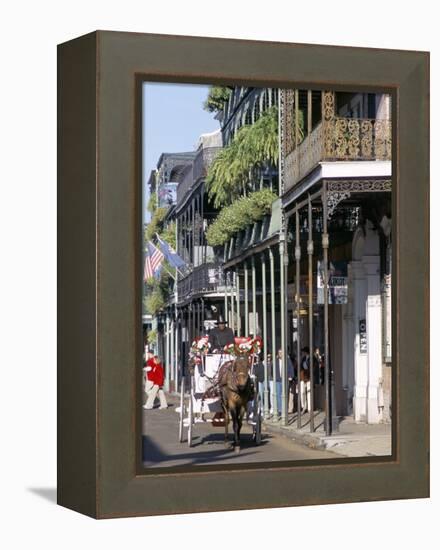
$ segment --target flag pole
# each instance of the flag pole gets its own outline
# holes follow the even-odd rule
[[[172,277],[174,281],[176,281],[176,277],[162,264],[163,270],[164,268],[166,272]]]

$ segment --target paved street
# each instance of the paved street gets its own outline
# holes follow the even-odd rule
[[[178,404],[175,398],[167,396],[169,405],[168,410],[143,410],[143,459],[145,467],[154,467],[192,465],[225,464],[296,460],[335,458],[337,456],[331,452],[312,449],[294,442],[285,436],[267,432],[263,429],[263,441],[257,446],[252,442],[251,427],[244,423],[241,440],[241,453],[236,453],[224,446],[224,427],[212,427],[211,422],[194,424],[193,433],[193,446],[189,448],[186,439],[182,444],[178,440],[178,415],[174,409]],[[231,438],[232,424],[230,424],[229,432]]]

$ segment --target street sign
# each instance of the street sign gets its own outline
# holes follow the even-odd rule
[[[347,265],[346,261],[333,261],[329,262],[328,277],[328,304],[346,304],[348,301],[348,288]],[[322,261],[318,260],[317,265],[317,304],[324,304],[324,265]]]
[[[360,321],[359,319],[359,331],[360,353],[362,354],[366,354],[367,352],[367,330],[366,321],[365,319],[361,319]]]

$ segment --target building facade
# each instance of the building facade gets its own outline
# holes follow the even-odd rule
[[[324,375],[310,386],[311,410],[324,410],[327,434],[337,429],[337,418],[352,415],[357,422],[375,423],[391,421],[392,368],[391,313],[392,243],[391,224],[391,98],[384,94],[235,87],[217,115],[221,127],[219,132],[201,137],[198,149],[187,162],[168,171],[168,180],[177,182],[176,202],[168,211],[169,219],[175,220],[177,251],[186,263],[186,268],[176,272],[176,283],[166,309],[159,316],[169,387],[175,389],[184,373],[189,347],[195,337],[207,332],[219,313],[226,316],[236,335],[261,335],[263,342],[263,356],[283,350],[281,403],[266,382],[263,399],[265,419],[270,418],[269,407],[281,413],[281,423],[288,423],[289,387],[287,377],[287,356],[299,363],[305,346],[321,355]],[[219,213],[208,198],[206,179],[209,168],[221,149],[232,143],[241,127],[254,125],[265,111],[277,108],[278,124],[278,163],[260,163],[251,178],[252,190],[269,189],[277,195],[269,211],[260,219],[239,230],[220,246],[208,246],[206,232]],[[306,418],[311,430],[315,430],[313,414]],[[300,428],[305,421],[298,408],[297,421]]]

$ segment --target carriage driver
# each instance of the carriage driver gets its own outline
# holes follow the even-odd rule
[[[234,344],[234,334],[232,329],[226,326],[227,323],[222,315],[220,315],[217,322],[217,327],[211,330],[209,334],[209,340],[210,348],[212,352],[217,353],[223,352],[224,347],[230,344]]]

